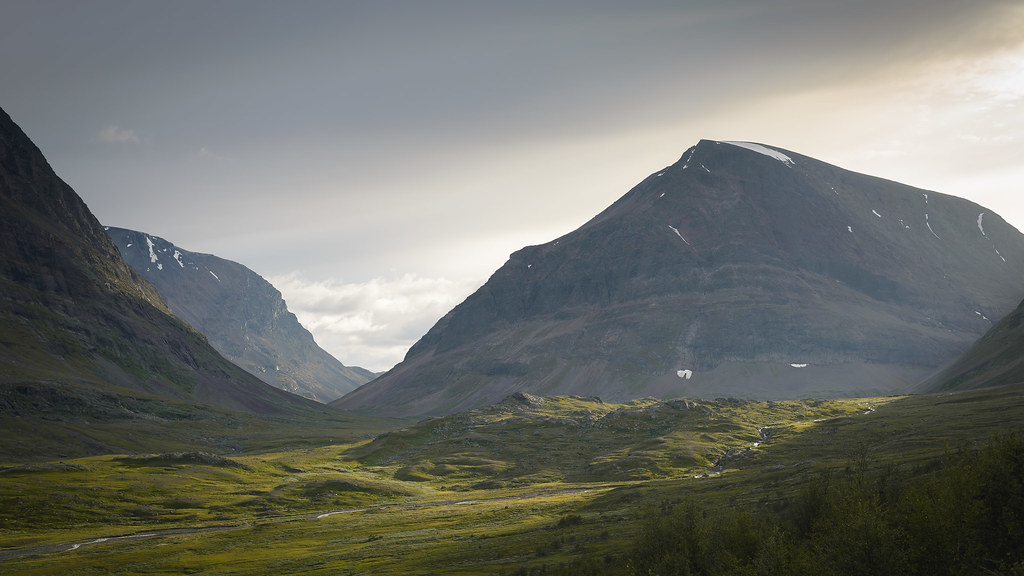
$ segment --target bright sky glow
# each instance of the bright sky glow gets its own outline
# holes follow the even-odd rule
[[[578,227],[646,177],[673,163],[700,138],[755,143],[808,155],[838,166],[969,199],[1024,229],[1024,6],[1014,2],[944,0],[774,0],[721,3],[643,0],[626,5],[591,1],[491,3],[460,0],[284,3],[258,0],[195,1],[8,0],[0,25],[0,104],[26,132],[104,224],[142,230],[190,250],[239,261],[272,281],[319,343],[346,364],[386,370],[440,317],[477,287],[517,249],[550,241]]]

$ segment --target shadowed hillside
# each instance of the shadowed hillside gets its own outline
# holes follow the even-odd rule
[[[335,406],[404,415],[443,414],[490,404],[512,393],[596,395],[615,402],[643,396],[780,398],[862,396],[907,391],[963,351],[1024,296],[1024,236],[992,211],[969,201],[845,170],[792,152],[750,143],[703,141],[685,152],[677,163],[649,176],[602,213],[577,230],[551,242],[518,250],[480,289],[446,315],[410,349],[404,361],[382,377],[337,401]]]

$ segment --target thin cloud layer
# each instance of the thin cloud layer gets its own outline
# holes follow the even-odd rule
[[[141,140],[132,129],[124,129],[116,125],[111,124],[104,127],[98,134],[98,139],[102,142],[116,144],[123,143],[140,144]]]
[[[472,281],[455,281],[442,278],[425,278],[410,274],[388,279],[375,278],[365,282],[347,283],[334,280],[310,281],[297,272],[267,279],[281,291],[289,308],[297,317],[301,324],[313,333],[319,345],[346,364],[359,366],[376,371],[384,371],[401,361],[409,347],[445,314],[478,287],[479,283]]]

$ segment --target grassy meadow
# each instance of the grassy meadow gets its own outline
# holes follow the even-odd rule
[[[1009,387],[952,394],[840,400],[760,402],[733,400],[639,400],[619,405],[578,397],[541,398],[519,394],[489,408],[424,421],[363,440],[350,437],[338,442],[319,434],[281,428],[275,441],[262,441],[243,453],[175,452],[109,455],[4,465],[0,470],[0,574],[559,574],[631,574],[646,566],[670,574],[649,555],[653,519],[666,517],[686,503],[698,503],[704,517],[727,511],[781,514],[826,478],[926,475],[958,449],[969,449],[1000,434],[1020,432],[1024,421],[1024,387]]]

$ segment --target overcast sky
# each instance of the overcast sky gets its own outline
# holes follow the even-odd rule
[[[975,200],[1024,230],[1024,1],[955,0],[545,1],[173,1],[3,0],[0,4],[0,103],[104,224],[146,231],[189,249],[241,262],[274,283],[319,344],[344,363],[381,371],[392,366],[433,323],[485,281],[516,249],[568,234],[649,174],[669,165],[700,138],[756,141],[801,153],[853,170]]]

